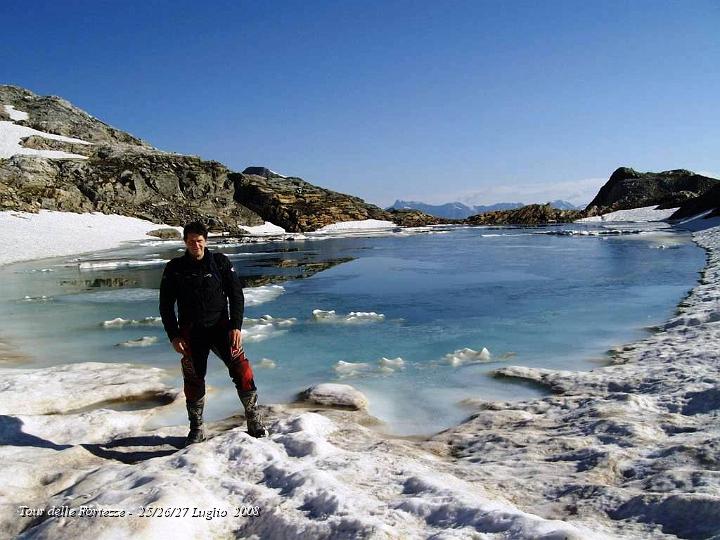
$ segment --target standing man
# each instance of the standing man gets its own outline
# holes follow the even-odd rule
[[[257,394],[252,371],[241,344],[241,330],[244,308],[244,298],[241,282],[228,258],[223,254],[210,252],[206,247],[208,231],[202,222],[191,222],[184,227],[183,239],[187,248],[184,255],[168,262],[163,273],[160,291],[159,308],[164,328],[176,352],[182,355],[181,363],[190,430],[185,444],[192,444],[205,440],[203,425],[203,411],[205,400],[205,378],[210,349],[225,363],[245,410],[248,432],[252,437],[263,437],[269,435],[257,407]],[[176,317],[175,302],[179,309]]]

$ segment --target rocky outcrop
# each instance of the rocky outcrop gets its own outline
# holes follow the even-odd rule
[[[414,227],[445,224],[460,224],[461,220],[437,217],[418,210],[408,209],[390,209],[389,211],[391,221],[402,227]]]
[[[669,219],[672,220],[682,219],[697,215],[704,212],[708,212],[706,216],[708,218],[720,215],[720,181],[719,183],[700,196],[688,200],[681,205],[676,212],[671,215]]]
[[[359,198],[322,188],[295,177],[283,177],[263,168],[266,172],[265,176],[253,174],[233,173],[229,175],[235,186],[235,200],[239,202],[268,221],[282,227],[287,231],[294,232],[312,231],[327,225],[338,222],[370,219],[391,220],[391,215],[377,206],[369,204]]]
[[[0,163],[0,193],[3,209],[33,211],[44,209],[78,212],[96,211],[142,218],[178,226],[196,218],[205,221],[211,228],[239,232],[238,226],[263,224],[262,218],[234,200],[234,187],[227,168],[218,162],[204,161],[196,157],[165,153],[140,146],[96,146],[87,160],[53,160],[32,156],[15,156]]]
[[[571,222],[586,216],[583,211],[575,210],[562,210],[555,208],[548,203],[543,205],[536,204],[528,205],[518,209],[484,213],[469,217],[464,222],[470,225],[540,225],[552,223],[560,223]]]
[[[73,105],[68,101],[57,96],[39,96],[23,88],[11,85],[0,85],[0,104],[13,106],[18,110],[28,113],[29,119],[16,121],[16,123],[22,125],[48,133],[77,138],[96,144],[104,144],[142,146],[148,148],[153,148],[141,140],[127,133],[112,127]],[[0,119],[10,120],[3,109],[5,117]]]
[[[683,169],[673,170],[656,173],[652,172],[642,173],[626,167],[621,167],[616,170],[587,207],[586,211],[589,216],[604,214],[613,211],[659,205],[665,208],[679,207],[688,200],[698,197],[716,185],[719,181]]]

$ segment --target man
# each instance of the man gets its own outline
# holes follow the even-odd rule
[[[183,256],[172,259],[165,267],[160,288],[159,307],[164,328],[176,352],[182,355],[181,363],[190,430],[185,444],[192,444],[205,440],[203,425],[203,411],[205,400],[205,379],[208,355],[211,349],[225,363],[244,407],[249,435],[256,437],[263,437],[268,435],[257,407],[257,394],[252,371],[243,349],[241,341],[241,330],[244,308],[244,298],[241,282],[227,257],[220,253],[214,253],[206,248],[208,229],[200,222],[191,222],[184,227],[183,238],[187,249]],[[177,318],[175,311],[175,302],[179,308]],[[228,317],[228,298],[230,311]]]

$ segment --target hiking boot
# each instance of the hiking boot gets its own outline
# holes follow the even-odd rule
[[[201,442],[205,440],[205,434],[203,426],[203,412],[205,399],[204,396],[195,402],[186,401],[186,405],[188,413],[188,417],[190,422],[190,430],[186,439],[186,446],[192,444]]]
[[[270,434],[263,421],[262,416],[257,406],[257,393],[254,391],[247,391],[249,392],[238,393],[245,410],[245,414],[247,425],[249,435],[256,438],[266,437]]]

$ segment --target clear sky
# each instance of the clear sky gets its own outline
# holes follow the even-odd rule
[[[618,165],[645,171],[683,168],[718,175],[720,166],[720,1],[655,1],[315,1],[32,1],[5,0],[0,5],[0,80],[43,94],[58,94],[110,124],[141,137],[159,148],[219,160],[235,170],[257,164],[383,205],[400,198],[434,202],[464,201],[478,204],[505,201],[538,202],[557,198],[586,203]]]

